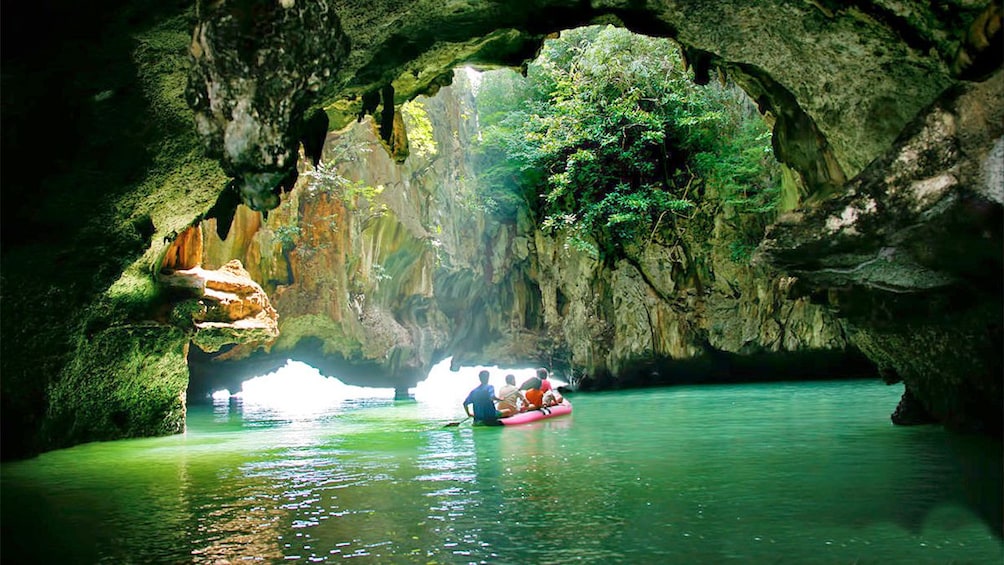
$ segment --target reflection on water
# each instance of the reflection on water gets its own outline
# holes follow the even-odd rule
[[[887,422],[900,391],[873,382],[815,383],[694,387],[576,396],[574,414],[512,428],[442,427],[463,415],[453,397],[407,403],[389,398],[313,400],[309,410],[292,411],[269,403],[237,401],[192,407],[186,435],[85,445],[2,466],[2,562],[96,563],[335,562],[349,557],[366,562],[465,563],[592,562],[991,563],[1001,563],[1001,445],[981,438],[953,436],[936,427],[896,428]],[[457,385],[465,393],[476,381]]]

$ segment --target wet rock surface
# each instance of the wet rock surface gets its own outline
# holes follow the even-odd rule
[[[830,292],[830,299],[850,323],[852,340],[881,367],[903,379],[917,402],[931,415],[956,427],[1001,433],[1001,294],[1004,287],[1002,228],[998,148],[1004,133],[1004,78],[999,71],[987,81],[952,89],[910,124],[892,148],[846,185],[841,194],[781,219],[771,230],[759,252],[779,269],[797,275],[810,292]]]

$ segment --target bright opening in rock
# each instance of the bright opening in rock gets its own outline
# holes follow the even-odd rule
[[[323,376],[317,369],[299,361],[291,360],[278,370],[243,382],[241,390],[232,394],[228,391],[218,391],[213,394],[214,402],[226,401],[232,397],[241,400],[245,406],[258,406],[274,408],[289,412],[305,411],[312,412],[320,408],[333,406],[347,401],[371,399],[394,399],[394,388],[377,388],[348,385],[337,378]]]
[[[217,390],[212,395],[213,403],[223,403],[235,399],[246,405],[258,405],[289,408],[313,408],[336,404],[349,400],[382,399],[395,399],[395,390],[391,388],[379,388],[348,385],[335,377],[326,377],[315,368],[302,362],[290,360],[286,365],[274,372],[243,381],[241,391]],[[514,374],[517,384],[535,376],[535,368],[507,368],[481,365],[463,366],[456,370],[450,369],[452,358],[448,358],[433,366],[428,377],[410,391],[415,400],[422,403],[437,405],[459,405],[470,390],[479,383],[478,375],[481,370],[488,370],[491,375],[489,383],[498,388],[505,384],[505,375]],[[551,376],[551,382],[557,386],[566,386],[567,382]]]

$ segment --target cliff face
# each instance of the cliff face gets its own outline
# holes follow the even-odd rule
[[[1000,199],[977,187],[981,177],[927,149],[898,161],[907,125],[963,91],[983,84],[1001,66],[1001,7],[998,1],[954,2],[662,2],[412,2],[202,2],[194,10],[188,3],[119,1],[93,6],[54,0],[5,14],[3,39],[2,248],[3,306],[0,360],[4,458],[82,441],[177,431],[186,381],[182,357],[192,328],[163,314],[171,309],[156,276],[176,237],[205,216],[223,219],[240,203],[281,215],[279,194],[290,184],[300,141],[318,146],[311,110],[323,106],[334,129],[364,113],[376,116],[383,140],[400,160],[405,146],[397,105],[449,83],[453,68],[462,62],[518,66],[533,54],[546,34],[592,22],[616,22],[643,33],[674,37],[681,43],[699,83],[725,71],[776,119],[774,153],[804,181],[803,221],[775,231],[779,251],[769,262],[799,277],[790,298],[740,324],[714,314],[737,295],[740,312],[762,285],[784,287],[779,277],[721,287],[721,275],[683,276],[707,314],[692,326],[719,350],[773,348],[795,333],[786,313],[808,307],[795,294],[833,304],[853,327],[854,340],[894,378],[903,377],[916,397],[937,417],[965,414],[999,431],[1000,407],[968,400],[998,391],[1000,371]],[[498,343],[498,350],[552,350],[536,338],[559,343],[555,323],[595,310],[614,326],[623,325],[595,298],[614,282],[581,259],[557,268],[566,290],[519,282],[543,279],[543,255],[562,246],[533,237],[525,222],[512,229],[487,220],[474,231],[437,234],[434,212],[425,229],[445,245],[492,249],[492,255],[449,253],[456,267],[431,274],[437,310],[449,319],[457,350]],[[985,173],[990,186],[999,187],[999,133],[969,135],[1000,113],[1000,98],[984,95],[972,112],[937,113],[955,134],[942,139]],[[439,346],[438,334],[422,334],[399,312],[412,311],[416,327],[441,327],[418,320],[425,310],[393,303],[367,279],[365,305],[389,337],[411,339],[406,359],[421,361]],[[855,215],[896,229],[872,231],[884,244],[866,251],[816,256],[820,234],[828,238]],[[244,264],[281,302],[280,281],[296,280],[296,261],[283,257],[283,249],[263,247]],[[897,163],[924,163],[915,189],[939,203],[930,209],[897,197]],[[392,254],[373,256],[374,264],[403,271],[417,303],[424,298],[422,269],[398,266]],[[413,246],[423,232],[404,222],[366,232]],[[833,277],[833,269],[874,274],[882,248],[896,248],[894,267],[871,279]],[[588,358],[598,350],[581,340],[568,344],[583,366],[623,367],[618,360]],[[638,303],[669,283],[643,283],[626,304]],[[327,273],[351,292],[351,264]],[[658,331],[650,339],[661,350],[686,350]],[[428,209],[451,215],[456,204],[429,196]],[[499,308],[485,308],[485,280],[494,282]],[[618,279],[639,280],[646,268],[617,267]],[[317,197],[324,216],[337,216],[342,204]],[[315,235],[288,254],[334,242]],[[874,215],[866,200],[848,208],[848,200],[866,192],[875,196]],[[635,262],[675,261],[641,249]],[[226,245],[240,246],[249,229],[235,229]],[[352,315],[332,299],[332,317]],[[641,323],[629,335],[649,340]],[[354,352],[353,339],[331,351]],[[578,325],[610,336],[604,325]],[[964,258],[988,258],[975,269]],[[112,398],[114,409],[90,401]],[[821,329],[815,343],[831,341]],[[936,350],[948,361],[933,363]]]
[[[792,279],[782,276],[773,278],[750,268],[732,265],[727,257],[719,263],[701,253],[712,249],[717,241],[698,245],[691,241],[677,242],[673,248],[657,241],[631,258],[606,269],[581,256],[570,255],[561,243],[538,235],[545,323],[567,348],[566,358],[555,360],[572,371],[571,376],[586,388],[699,381],[719,382],[747,378],[759,379],[867,375],[867,364],[851,349],[839,321],[824,307],[791,293]],[[687,263],[691,257],[704,263],[697,268]]]
[[[774,226],[761,250],[761,258],[799,277],[806,291],[827,289],[851,328],[852,340],[880,367],[889,381],[904,380],[907,390],[896,419],[909,423],[904,414],[919,413],[918,420],[936,419],[962,429],[975,429],[997,434],[1001,433],[1002,359],[1002,240],[1004,185],[1004,76],[999,72],[985,82],[952,89],[922,113],[904,131],[895,144],[833,198],[816,207],[785,216]]]
[[[485,236],[485,220],[464,206],[462,199],[470,178],[467,149],[476,133],[470,88],[446,88],[434,99],[423,98],[409,106],[403,121],[415,123],[410,159],[400,165],[385,151],[376,123],[367,120],[328,136],[319,167],[304,166],[297,185],[264,222],[259,214],[241,207],[226,241],[217,237],[215,219],[206,222],[203,263],[211,267],[235,258],[247,265],[254,278],[264,283],[280,316],[280,336],[273,342],[240,344],[213,358],[193,354],[193,382],[222,371],[231,375],[231,384],[284,364],[286,357],[307,360],[325,372],[358,384],[407,388],[425,377],[432,365],[443,357],[454,329],[437,304],[436,272],[450,264],[479,269],[479,243]]]
[[[494,325],[490,335],[496,342],[481,351],[470,348],[454,354],[465,360],[483,362],[508,357],[517,360],[533,359],[557,368],[582,387],[602,387],[701,381],[719,382],[746,378],[807,378],[866,374],[869,366],[848,342],[841,324],[829,309],[793,292],[793,278],[750,266],[746,260],[733,256],[729,248],[736,230],[756,231],[756,227],[742,226],[740,217],[713,194],[705,194],[690,219],[679,219],[626,249],[625,257],[612,264],[602,263],[539,230],[515,230],[511,242],[504,241],[492,253],[502,256],[500,280],[518,280],[514,294],[524,299],[514,307],[504,303],[488,310],[504,312],[533,312],[533,316],[505,318]]]
[[[376,127],[368,121],[329,136],[320,168],[304,167],[299,184],[262,224],[251,211],[239,211],[227,241],[218,239],[213,219],[205,225],[202,263],[210,267],[235,258],[249,265],[254,278],[264,281],[280,314],[281,335],[273,342],[241,344],[213,357],[192,353],[193,383],[207,380],[200,393],[219,385],[219,373],[232,375],[231,385],[284,363],[287,357],[309,360],[328,372],[359,384],[410,387],[425,376],[434,363],[451,354],[457,363],[545,364],[566,371],[584,387],[741,378],[743,372],[767,378],[855,374],[861,364],[830,372],[852,355],[839,322],[823,307],[789,295],[793,279],[756,270],[730,254],[728,247],[738,231],[761,231],[708,193],[691,220],[669,220],[646,241],[636,242],[624,259],[606,266],[541,231],[532,219],[538,215],[531,201],[504,216],[490,209],[477,193],[476,142],[479,135],[473,91],[462,73],[433,98],[422,97],[404,113],[414,132],[411,158],[399,166],[383,148]]]

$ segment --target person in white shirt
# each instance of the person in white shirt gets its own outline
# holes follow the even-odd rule
[[[507,417],[518,413],[528,405],[525,395],[515,386],[515,376],[508,373],[505,377],[506,384],[501,387],[498,392],[496,409],[499,413],[500,417]]]

